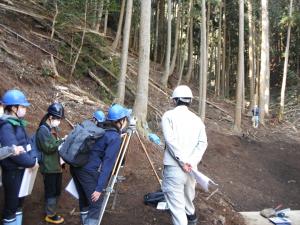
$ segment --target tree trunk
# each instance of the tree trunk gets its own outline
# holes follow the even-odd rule
[[[147,122],[146,120],[147,116],[148,94],[148,83],[149,75],[150,53],[150,46],[151,14],[151,1],[147,1],[141,0],[140,2],[141,6],[140,23],[140,34],[139,55],[138,78],[137,89],[136,96],[134,104],[134,113],[138,120],[138,128],[147,128]]]
[[[182,42],[181,54],[179,55],[181,55],[180,64],[180,69],[178,78],[177,85],[180,85],[182,80],[183,72],[186,59],[187,45],[187,40],[185,40],[183,44]],[[184,31],[185,17],[183,17],[182,20],[182,34],[181,41],[183,36]],[[189,33],[189,27],[188,25],[185,37],[187,37]],[[191,10],[190,8],[189,11]]]
[[[219,19],[218,36],[218,51],[217,60],[216,83],[216,96],[220,96],[220,84],[221,66],[221,44],[222,22],[222,1],[220,1],[219,11]]]
[[[230,33],[228,33],[228,44],[229,42],[228,49],[227,62],[225,82],[225,98],[229,98],[230,96],[230,74],[231,74],[230,70],[231,66],[230,62],[231,56],[231,47],[230,43],[231,41],[230,37]]]
[[[103,1],[105,0],[99,0],[98,5],[97,20],[95,28],[96,31],[99,31],[100,27],[103,14]]]
[[[165,0],[159,0],[159,27],[158,44],[158,51],[157,55],[159,63],[162,64],[164,58],[165,42],[165,6]]]
[[[250,113],[253,108],[254,108],[255,104],[255,100],[254,96],[255,90],[254,69],[254,64],[255,66],[254,59],[254,49],[253,30],[254,23],[253,20],[253,9],[252,0],[249,0],[247,1],[248,5],[248,16],[249,34],[249,52],[248,50],[249,58],[249,74],[250,92],[250,108],[249,106]]]
[[[177,10],[176,27],[175,34],[174,49],[172,58],[171,63],[170,69],[170,73],[169,75],[173,74],[175,68],[176,62],[178,51],[178,41],[180,32],[179,31],[180,26],[181,10],[181,3],[179,2]]]
[[[241,132],[241,128],[242,102],[242,95],[244,71],[244,0],[239,0],[239,40],[238,69],[237,80],[236,101],[235,115],[234,126],[234,131],[239,133]]]
[[[193,51],[194,53],[193,46],[193,16],[191,10],[190,13],[189,18],[190,16],[189,24],[190,28],[189,29],[189,49],[188,58],[189,56],[188,63],[189,61],[188,70],[186,76],[186,80],[188,84],[190,82],[193,70]],[[190,0],[190,9],[194,8],[193,7],[193,0]]]
[[[155,33],[155,38],[154,42],[155,40],[154,49],[154,62],[157,62],[158,50],[158,42],[159,34],[158,36],[159,30],[159,24],[160,20],[159,22],[160,9],[159,5],[157,2],[156,17]]]
[[[92,3],[95,4],[91,7],[93,7],[92,18],[93,16],[92,21],[92,29],[95,29],[97,24],[97,18],[98,4],[98,0],[92,0]]]
[[[226,71],[226,45],[227,45],[226,41],[227,37],[226,24],[226,0],[224,0],[223,11],[223,28],[224,26],[223,35],[223,40],[222,57],[222,69],[221,78],[220,93],[221,97],[225,98],[225,89]]]
[[[121,103],[119,104],[124,104],[125,94],[126,79],[127,67],[128,54],[128,50],[130,35],[130,31],[132,14],[132,10],[133,0],[127,0],[127,4],[125,21],[123,33],[123,46],[122,50],[121,67],[121,72],[118,85],[118,98],[117,102]]]
[[[282,121],[284,117],[284,112],[285,94],[286,82],[287,76],[288,64],[289,52],[291,29],[291,24],[289,23],[288,27],[286,45],[285,52],[284,59],[285,57],[284,63],[284,67],[282,83],[281,92],[280,110],[279,113],[279,121]],[[293,8],[293,0],[290,0],[289,16],[291,19]]]
[[[268,7],[268,0],[261,0],[262,8],[262,22],[261,27],[262,25],[261,46],[261,55],[260,76],[260,100],[259,105],[261,110],[260,113],[260,120],[263,125],[264,125],[264,121],[265,115],[268,115],[269,105],[269,77],[270,73],[269,64],[269,28]]]
[[[168,79],[170,72],[170,64],[171,46],[171,17],[172,17],[171,13],[171,9],[172,5],[171,4],[171,0],[168,0],[168,17],[167,40],[166,58],[165,61],[165,70],[164,74],[161,79],[161,83],[164,88],[166,88],[167,87]]]
[[[126,0],[122,0],[122,3],[120,11],[120,15],[118,24],[117,33],[114,41],[112,45],[112,49],[115,50],[117,49],[115,48],[117,48],[121,37],[121,33],[123,21],[124,16],[125,6]]]
[[[108,9],[105,10],[104,26],[104,31],[103,32],[106,37],[107,30],[108,16]]]
[[[199,108],[200,116],[203,121],[205,120],[206,108],[206,102],[207,82],[207,52],[206,27],[207,26],[206,21],[206,7],[205,0],[202,0],[201,11],[202,20],[201,27],[201,57],[200,55],[201,64],[200,75],[202,83],[199,83],[199,89],[203,92],[200,94],[201,98],[199,100]]]

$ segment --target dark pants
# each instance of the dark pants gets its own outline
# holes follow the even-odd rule
[[[44,182],[44,188],[45,200],[45,204],[46,214],[48,215],[52,215],[56,214],[56,211],[58,198],[61,194],[62,180],[62,173],[45,173],[43,174]]]
[[[20,198],[18,197],[21,184],[24,172],[24,169],[4,170],[3,168],[2,173],[2,179],[4,191],[5,198],[4,203],[3,218],[8,220],[16,217],[16,213],[17,211],[21,211],[24,198]]]
[[[70,170],[74,180],[79,196],[79,206],[81,211],[84,211],[88,210],[88,218],[95,219],[97,220],[99,217],[101,207],[103,199],[102,194],[101,197],[96,202],[92,202],[91,197],[91,196],[95,190],[96,187],[98,182],[99,172],[93,172],[87,171],[81,168],[77,168],[71,167]]]

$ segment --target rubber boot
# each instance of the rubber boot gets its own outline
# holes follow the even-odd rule
[[[87,225],[87,219],[88,211],[83,211],[85,212],[80,212],[80,216],[82,225]]]
[[[14,219],[3,219],[3,225],[17,225],[17,223],[16,218],[12,218]]]
[[[17,211],[16,214],[16,225],[22,225],[22,221],[23,215],[22,211]]]
[[[87,221],[85,225],[98,225],[98,220],[96,219],[91,218],[87,218],[87,220],[85,221]]]
[[[198,219],[197,215],[195,214],[191,215],[187,215],[188,223],[188,225],[197,225]]]

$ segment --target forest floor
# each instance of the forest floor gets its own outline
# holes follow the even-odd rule
[[[244,133],[236,136],[232,131],[234,111],[234,103],[208,98],[207,117],[205,122],[208,135],[208,148],[198,169],[219,184],[219,191],[207,200],[210,193],[205,193],[198,187],[195,202],[200,219],[200,224],[205,225],[223,224],[230,225],[241,225],[245,224],[237,211],[258,211],[264,208],[275,207],[280,204],[285,208],[300,209],[300,169],[299,134],[288,123],[279,124],[272,120],[268,121],[266,126],[260,126],[258,130],[251,127],[251,118],[244,115],[242,124]],[[95,98],[103,100],[96,83],[86,76],[75,82],[65,82],[60,79],[42,75],[45,61],[50,61],[50,55],[0,26],[0,91],[1,96],[6,89],[19,88],[26,93],[31,103],[27,116],[29,133],[33,133],[46,110],[48,105],[55,99],[61,101],[65,106],[67,119],[74,124],[91,117],[92,112],[99,107],[106,109],[107,105],[102,102],[94,105]],[[104,217],[103,224],[114,225],[140,225],[171,224],[170,215],[164,211],[159,211],[143,204],[143,196],[148,193],[156,191],[159,187],[158,183],[136,136],[131,140],[124,170],[122,172],[126,179],[118,185],[118,192],[115,209],[111,209],[111,200]],[[55,52],[55,44],[49,44],[49,40],[35,34],[50,35],[31,17],[13,13],[7,9],[0,12],[0,23],[44,49],[50,52]],[[151,83],[149,91],[149,101],[152,105],[149,118],[149,124],[153,131],[162,137],[159,123],[161,114],[172,107],[168,96],[177,81],[173,77],[170,83],[170,89],[162,91],[157,86],[161,69],[157,65],[151,64]],[[24,206],[24,225],[46,224],[43,220],[43,187],[42,178],[39,174],[32,194],[26,200]],[[63,190],[59,205],[59,211],[65,218],[65,224],[79,225],[78,202]],[[144,142],[156,169],[160,175],[162,171],[162,160],[163,152],[160,147],[143,138]],[[131,54],[129,61],[132,72],[127,76],[134,83],[136,79],[137,59]],[[62,125],[62,136],[68,133],[72,128],[66,120]],[[63,174],[63,187],[69,182],[70,176],[67,168]],[[67,74],[69,68],[58,63],[58,70],[60,74]],[[0,191],[0,211],[3,206],[3,191]],[[196,110],[197,101],[193,101]],[[192,89],[197,92],[196,86]]]

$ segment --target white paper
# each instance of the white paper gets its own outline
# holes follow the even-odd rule
[[[291,224],[291,220],[290,220],[287,218],[276,217],[272,217],[268,219],[270,220],[270,221],[275,224]]]
[[[207,192],[208,191],[209,183],[211,183],[215,185],[218,185],[205,175],[200,172],[196,169],[192,169],[191,173],[195,179],[198,184]]]
[[[32,192],[36,177],[39,166],[35,166],[35,168],[26,168],[24,172],[20,189],[18,197],[20,198],[23,197],[30,195]]]
[[[75,185],[75,183],[73,179],[71,179],[69,183],[65,189],[65,190],[71,194],[71,195],[77,199],[79,199],[79,195]]]
[[[159,210],[168,210],[169,208],[166,202],[160,202],[158,203],[156,208]]]
[[[60,156],[60,165],[66,164],[65,163],[65,162]]]

